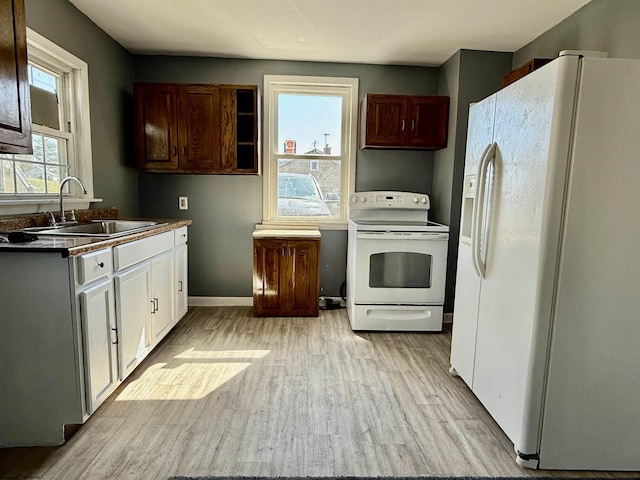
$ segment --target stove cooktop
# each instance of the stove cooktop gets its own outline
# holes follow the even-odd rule
[[[369,220],[358,219],[349,221],[351,227],[359,231],[392,231],[396,232],[409,231],[432,232],[448,232],[450,227],[435,222],[427,221],[410,221],[376,220]]]

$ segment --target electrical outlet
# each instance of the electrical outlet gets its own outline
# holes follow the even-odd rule
[[[188,197],[179,197],[179,209],[182,210],[188,210]]]

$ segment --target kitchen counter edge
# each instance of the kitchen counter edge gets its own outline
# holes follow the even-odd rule
[[[37,240],[31,242],[17,243],[0,243],[0,252],[28,252],[61,253],[62,257],[72,257],[131,242],[180,228],[192,224],[191,219],[152,219],[163,223],[162,225],[143,231],[130,234],[119,237],[106,239],[94,237],[56,237],[43,235],[39,235]]]

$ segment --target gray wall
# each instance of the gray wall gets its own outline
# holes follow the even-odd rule
[[[445,300],[445,312],[452,312],[454,299],[462,188],[463,184],[468,114],[470,103],[478,101],[495,92],[500,88],[502,76],[511,70],[511,53],[460,50],[440,67],[438,78],[438,94],[451,96],[448,148],[436,152],[433,175],[433,195],[436,206],[432,216],[437,221],[450,226],[449,252],[447,264],[447,278]]]
[[[499,88],[500,79],[503,74],[535,57],[553,58],[562,50],[594,50],[607,51],[610,57],[631,58],[640,58],[640,0],[594,0],[568,18],[511,55],[488,52],[459,51],[440,67],[438,81],[438,94],[451,94],[452,102],[450,128],[450,139],[448,148],[435,154],[433,194],[438,204],[434,212],[437,220],[451,225],[451,236],[448,263],[445,311],[452,311],[457,259],[457,245],[459,232],[460,202],[463,177],[467,119],[469,103],[483,98]],[[511,65],[506,66],[511,56]]]
[[[189,293],[194,296],[247,297],[252,295],[252,230],[262,219],[262,176],[139,174],[140,215],[156,217],[187,217],[193,220],[189,235],[190,255],[189,263],[190,279]],[[264,74],[359,77],[360,97],[369,93],[436,94],[437,70],[433,68],[277,61],[247,60],[193,57],[137,56],[135,60],[135,80],[149,82],[256,84],[262,87]],[[433,159],[433,151],[357,151],[356,190],[403,190],[431,194]],[[338,296],[345,278],[347,237],[345,230],[322,230],[320,292],[329,296]],[[178,196],[189,196],[189,211],[178,211]]]
[[[122,215],[138,215],[137,175],[130,153],[133,149],[132,138],[132,114],[133,56],[107,35],[66,0],[25,0],[27,26],[86,62],[88,66],[94,186],[95,196],[105,201],[95,206],[117,206]]]
[[[516,52],[513,57],[513,67],[519,66],[534,57],[547,58],[553,58],[562,50],[589,50],[608,51],[609,57],[624,58],[640,58],[640,0],[593,0],[571,16]]]

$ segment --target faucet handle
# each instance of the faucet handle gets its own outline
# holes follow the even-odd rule
[[[71,222],[75,222],[77,221],[75,215],[75,210],[73,209],[70,211],[70,215],[68,220]]]
[[[48,222],[49,226],[55,226],[56,224],[56,222],[54,214],[51,212],[47,212],[48,217]]]

